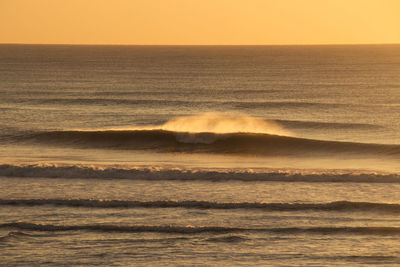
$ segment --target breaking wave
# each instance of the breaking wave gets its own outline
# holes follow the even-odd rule
[[[197,170],[175,169],[126,168],[108,167],[103,168],[99,167],[73,165],[69,166],[47,165],[18,165],[2,164],[0,167],[0,176],[7,177],[68,178],[91,179],[119,179],[142,180],[171,180],[192,181],[196,180],[201,181],[217,181],[221,182],[234,180],[239,181],[269,181],[292,182],[337,182],[382,183],[400,183],[400,175],[396,173],[388,173],[337,171],[331,170],[319,171],[274,170],[276,169],[255,172],[251,170]]]
[[[292,135],[289,131],[285,130],[281,125],[276,122],[271,120],[267,120],[245,115],[226,115],[218,113],[205,113],[203,114],[174,118],[159,127],[159,129],[168,131],[177,132],[200,133],[213,133],[217,134],[236,133],[258,133],[280,135]]]
[[[39,133],[23,137],[24,141],[50,145],[85,148],[133,150],[150,150],[158,152],[210,153],[221,154],[262,155],[269,156],[290,155],[303,156],[321,154],[321,155],[350,154],[386,156],[398,157],[400,154],[400,145],[370,144],[349,142],[327,141],[257,133],[218,133],[204,132],[200,133],[178,132],[162,130],[108,130],[104,131],[58,131]]]
[[[135,201],[113,200],[78,199],[0,199],[0,205],[23,206],[37,206],[48,205],[72,207],[105,208],[176,208],[199,209],[259,209],[267,211],[302,211],[306,210],[327,211],[364,211],[400,213],[400,204],[381,203],[361,202],[339,201],[324,203],[250,203],[246,202],[236,203],[222,203],[202,201]]]
[[[148,225],[126,225],[104,224],[69,225],[42,224],[25,222],[12,222],[0,224],[0,229],[12,229],[48,232],[73,231],[84,231],[107,232],[135,233],[150,232],[172,234],[194,234],[209,233],[213,234],[247,232],[260,232],[280,234],[299,234],[303,233],[308,234],[346,234],[369,235],[400,235],[400,227],[303,227],[264,228],[250,228],[230,227],[202,226],[198,227],[194,226],[180,226],[162,225],[158,226]]]
[[[65,147],[73,147],[95,149],[142,150],[161,152],[205,153],[274,156],[292,156],[338,155],[349,154],[400,157],[400,145],[377,144],[316,140],[294,137],[292,133],[282,126],[286,124],[298,127],[319,128],[321,124],[308,122],[274,121],[242,115],[224,115],[217,113],[206,113],[198,115],[174,118],[161,125],[138,126],[96,130],[71,130],[53,131],[25,134],[15,137],[14,142],[26,142],[35,144]],[[330,125],[330,127],[338,128],[345,127],[341,124]],[[9,135],[4,141],[11,142]]]

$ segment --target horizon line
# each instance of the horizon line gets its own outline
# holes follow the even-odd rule
[[[307,43],[301,44],[284,44],[286,43],[278,44],[130,44],[108,43],[103,43],[105,44],[99,43],[33,43],[11,42],[6,42],[4,43],[0,43],[0,45],[38,45],[71,46],[356,46],[367,45],[365,46],[372,45],[400,45],[400,43],[327,43],[305,44]]]

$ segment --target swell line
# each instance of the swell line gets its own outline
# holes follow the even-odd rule
[[[113,200],[76,199],[0,199],[0,206],[40,206],[47,205],[71,207],[106,208],[175,208],[198,209],[259,209],[269,211],[302,211],[306,210],[329,211],[366,211],[400,213],[400,204],[361,202],[339,201],[324,203],[259,203],[255,202],[223,203],[203,201],[135,201]]]
[[[294,227],[272,228],[251,228],[229,227],[202,226],[198,227],[190,226],[180,226],[162,225],[158,226],[148,225],[125,225],[103,224],[69,225],[42,224],[25,222],[12,222],[0,224],[0,229],[13,229],[46,232],[84,231],[107,232],[134,233],[140,233],[147,232],[173,234],[193,234],[210,233],[215,234],[245,232],[259,232],[281,234],[345,234],[368,235],[400,235],[400,227]]]
[[[52,145],[64,147],[71,147],[105,149],[134,150],[150,150],[158,152],[210,153],[223,154],[262,155],[270,156],[285,155],[295,155],[299,156],[321,154],[344,154],[342,153],[396,156],[400,156],[400,145],[375,144],[333,141],[328,141],[258,133],[225,133],[227,134],[207,132],[200,133],[178,132],[154,129],[152,130],[116,130],[94,131],[58,131],[30,134],[25,136],[19,137],[19,141],[22,141],[45,145]]]
[[[18,165],[2,164],[0,167],[0,176],[4,177],[29,178],[66,178],[89,179],[123,179],[136,180],[159,181],[177,180],[178,181],[216,181],[220,182],[233,181],[255,181],[266,182],[270,181],[289,182],[343,182],[366,183],[400,183],[400,175],[396,173],[354,172],[337,172],[328,170],[316,172],[280,170],[268,170],[259,172],[227,170],[228,171],[210,170],[163,169],[156,169],[142,168],[144,169],[110,167],[102,168],[87,166],[72,165],[70,166],[45,165]]]

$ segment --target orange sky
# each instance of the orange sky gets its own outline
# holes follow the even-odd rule
[[[222,45],[303,44],[390,43],[400,43],[400,0],[0,0],[0,43],[53,43],[76,44],[133,44],[178,45],[193,44],[202,45],[213,44]]]

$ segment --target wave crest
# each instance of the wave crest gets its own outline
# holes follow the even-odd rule
[[[226,115],[218,113],[206,113],[198,115],[188,116],[175,118],[160,126],[159,129],[168,131],[177,132],[200,133],[214,133],[218,134],[231,133],[258,133],[278,135],[291,135],[291,133],[285,129],[275,121],[262,119],[244,115]]]
[[[275,170],[275,169],[256,172],[250,170],[246,171],[226,170],[200,170],[144,168],[140,169],[136,168],[96,167],[72,165],[68,166],[46,165],[16,165],[4,164],[0,166],[0,176],[7,177],[28,177],[51,178],[74,178],[85,179],[89,178],[100,179],[120,179],[143,180],[172,180],[191,181],[195,180],[202,181],[217,181],[221,182],[234,180],[239,181],[269,181],[292,182],[349,182],[382,183],[400,183],[400,175],[393,173],[330,171],[329,170],[316,172],[317,171]]]
[[[48,232],[79,231],[112,232],[130,233],[149,232],[172,234],[198,234],[207,233],[214,234],[229,233],[252,232],[259,232],[279,234],[297,234],[301,233],[314,234],[343,234],[372,235],[400,235],[400,227],[304,227],[268,228],[251,228],[229,227],[203,226],[181,226],[161,225],[157,226],[149,225],[136,225],[98,224],[76,225],[63,225],[43,224],[24,222],[12,222],[0,224],[0,229],[9,228],[21,230],[41,231]]]
[[[379,212],[400,213],[400,204],[381,203],[361,202],[339,201],[324,203],[250,203],[246,202],[232,203],[222,203],[202,201],[192,201],[188,200],[184,201],[138,201],[116,200],[77,199],[0,199],[0,205],[21,206],[39,206],[48,205],[72,207],[105,208],[175,208],[198,209],[259,209],[267,211],[302,211],[306,210],[325,211],[362,211]]]

